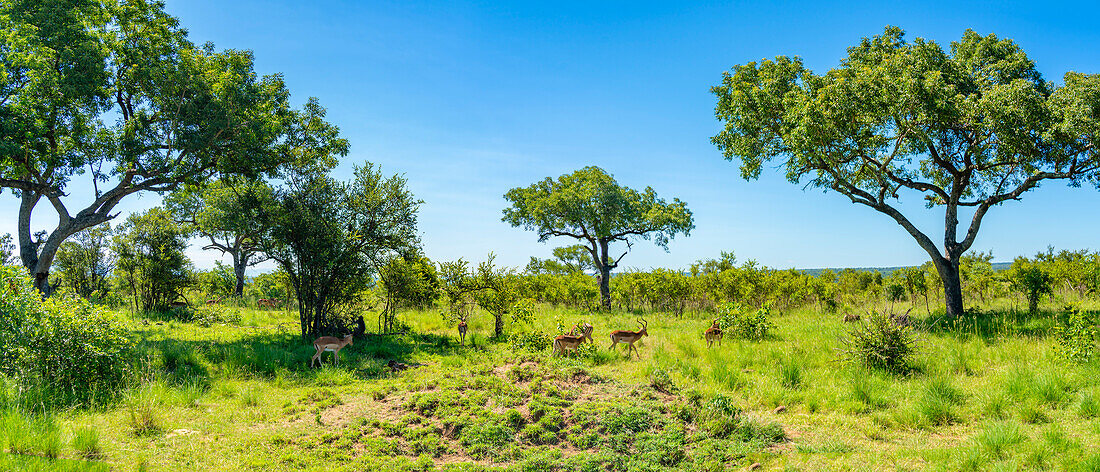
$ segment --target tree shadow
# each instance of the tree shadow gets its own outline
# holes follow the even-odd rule
[[[316,351],[311,342],[302,338],[299,334],[280,330],[263,329],[230,341],[181,339],[173,338],[167,333],[168,338],[140,342],[138,348],[140,358],[149,359],[150,367],[168,383],[179,386],[186,385],[209,386],[215,374],[237,377],[273,378],[284,376],[299,380],[312,380],[324,369],[310,366],[311,360]],[[340,352],[339,367],[361,379],[384,377],[392,373],[388,363],[413,364],[414,356],[423,354],[437,356],[460,355],[463,350],[471,350],[469,346],[462,348],[452,337],[435,334],[412,333],[393,335],[379,335],[368,333],[357,337]],[[326,351],[321,358],[322,367],[333,366],[333,354]]]
[[[1000,337],[1008,336],[1015,337],[1041,337],[1050,333],[1055,326],[1065,322],[1067,312],[1059,310],[1038,310],[1033,313],[1011,309],[996,309],[994,310],[970,310],[957,317],[950,317],[943,313],[935,313],[925,319],[916,321],[914,328],[927,333],[949,336],[962,340],[972,337],[978,337],[989,343]],[[1089,313],[1095,317],[1095,313]]]

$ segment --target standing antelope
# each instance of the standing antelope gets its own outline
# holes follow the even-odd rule
[[[589,343],[593,342],[591,335],[593,329],[592,325],[582,321],[576,325],[574,325],[569,334],[565,334],[555,337],[552,346],[552,354],[563,355],[566,350],[575,352],[579,347],[587,339]]]
[[[610,338],[612,343],[608,350],[613,349],[617,343],[625,343],[629,345],[628,352],[628,357],[631,350],[637,354],[640,359],[640,353],[638,353],[634,343],[641,339],[643,337],[648,336],[647,329],[647,323],[643,318],[638,322],[642,326],[641,330],[634,332],[635,331],[617,330],[610,333]]]
[[[334,358],[334,364],[338,364],[338,352],[347,345],[353,344],[353,335],[349,334],[341,338],[343,339],[329,336],[323,336],[316,339],[313,344],[316,350],[315,354],[310,361],[313,368],[314,362],[321,364],[321,357],[324,352],[333,352]]]
[[[468,327],[465,319],[460,319],[459,323],[457,327],[460,337],[461,343],[463,346],[466,335]]]
[[[705,331],[705,337],[708,349],[709,349],[716,340],[720,346],[722,342],[723,334],[717,319],[715,319],[712,324],[712,326]]]

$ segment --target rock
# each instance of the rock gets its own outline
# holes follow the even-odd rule
[[[776,407],[773,411],[774,414],[779,414],[784,412],[788,409],[786,407],[781,405],[781,406]]]

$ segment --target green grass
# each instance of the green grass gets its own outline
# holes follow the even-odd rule
[[[1068,365],[1054,355],[1048,320],[994,305],[991,311],[954,320],[917,318],[917,351],[913,370],[901,376],[846,363],[838,350],[849,327],[835,317],[806,308],[772,313],[770,336],[756,341],[727,336],[723,345],[708,349],[701,335],[713,316],[687,312],[682,319],[647,312],[650,336],[637,343],[640,359],[607,349],[606,332],[634,328],[636,315],[543,307],[533,324],[507,327],[507,331],[556,333],[556,321],[584,317],[596,327],[596,345],[568,358],[549,358],[549,351],[531,352],[489,339],[491,316],[473,316],[465,348],[436,311],[402,313],[413,332],[402,336],[363,337],[341,352],[341,365],[308,368],[313,349],[295,333],[295,315],[276,310],[237,309],[241,322],[209,324],[137,318],[131,327],[139,343],[131,383],[112,405],[43,413],[6,383],[0,389],[0,451],[0,470],[235,470],[579,470],[740,470],[757,461],[774,470],[1100,470],[1100,364]],[[412,365],[407,371],[390,372],[389,360]]]

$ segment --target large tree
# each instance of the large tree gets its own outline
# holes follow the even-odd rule
[[[333,314],[339,306],[354,300],[373,283],[378,270],[393,257],[417,252],[419,244],[416,228],[418,207],[422,203],[408,191],[405,179],[397,175],[387,177],[369,163],[364,167],[357,169],[353,181],[342,182],[320,173],[296,174],[289,176],[284,186],[276,189],[272,203],[261,208],[258,218],[262,231],[257,239],[261,250],[282,267],[293,285],[298,301],[302,337],[306,338],[342,329],[334,323]]]
[[[1074,187],[1095,176],[1100,164],[1100,76],[1069,72],[1061,85],[1044,80],[1033,63],[1015,43],[992,35],[982,36],[969,30],[946,51],[937,43],[919,38],[907,42],[901,29],[889,26],[882,35],[866,38],[852,48],[839,66],[819,75],[805,68],[799,58],[784,57],[735,66],[712,91],[717,97],[716,116],[726,127],[711,139],[728,160],[738,159],[744,179],[757,179],[766,164],[774,160],[785,166],[788,181],[839,192],[857,203],[883,213],[903,227],[929,255],[942,279],[948,315],[963,313],[959,266],[962,255],[973,245],[988,209],[1017,198],[1047,180],[1064,180]],[[942,245],[916,227],[896,204],[902,196],[923,195],[929,208],[938,207],[945,213]],[[960,208],[971,211],[969,224],[960,228]]]
[[[216,174],[258,175],[273,171],[285,157],[277,145],[288,111],[288,93],[279,75],[258,76],[250,51],[215,51],[212,46],[195,47],[175,18],[165,13],[163,2],[151,0],[1,0],[0,9],[0,190],[9,189],[20,199],[17,236],[22,264],[34,275],[36,286],[46,295],[50,290],[48,275],[58,248],[70,235],[112,219],[118,202],[135,193],[171,191],[182,183],[199,183]],[[32,215],[44,200],[57,215],[57,226],[39,237],[32,230]],[[77,202],[67,194],[74,185],[92,190],[91,201]]]
[[[503,221],[538,233],[540,243],[556,236],[573,238],[581,241],[597,269],[603,308],[611,309],[610,274],[628,252],[634,239],[650,240],[667,251],[668,242],[678,234],[688,235],[694,227],[692,214],[683,202],[674,198],[671,204],[658,197],[653,189],[648,187],[642,192],[619,185],[610,174],[598,167],[590,166],[554,179],[549,177],[528,187],[510,189],[504,197],[512,206],[504,210]],[[611,243],[624,242],[627,246],[618,257],[611,253]]]

